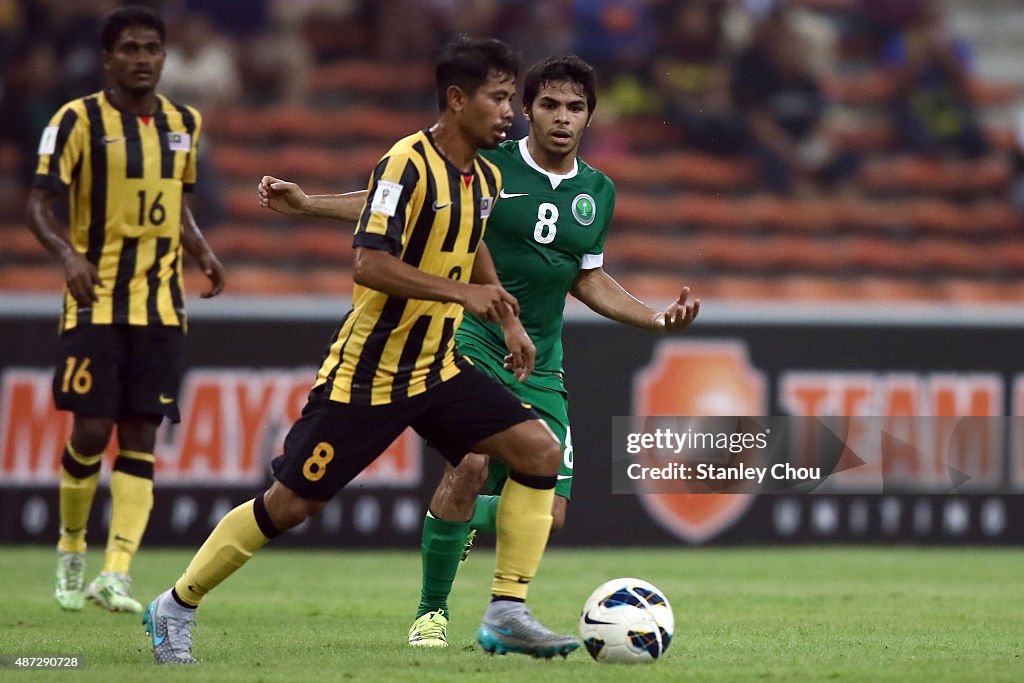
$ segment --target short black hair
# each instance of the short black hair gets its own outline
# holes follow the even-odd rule
[[[596,72],[592,66],[576,55],[570,54],[550,57],[539,62],[530,68],[525,77],[523,88],[523,104],[529,110],[538,93],[545,84],[561,81],[570,81],[580,85],[583,89],[588,106],[588,112],[592,115],[596,107],[597,99]]]
[[[159,34],[161,43],[165,43],[166,35],[166,29],[165,24],[161,16],[149,7],[134,5],[128,5],[120,8],[111,13],[104,21],[101,32],[101,44],[104,51],[111,52],[123,30],[131,26],[141,26],[152,29]]]
[[[470,96],[485,82],[492,71],[516,78],[519,70],[519,58],[508,45],[498,39],[474,39],[463,35],[457,37],[445,47],[436,65],[435,76],[439,110],[444,110],[447,105],[447,88],[455,84]]]

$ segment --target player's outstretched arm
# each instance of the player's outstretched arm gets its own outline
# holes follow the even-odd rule
[[[663,311],[659,312],[634,297],[601,267],[581,271],[578,275],[571,291],[574,296],[596,312],[610,319],[634,326],[658,332],[673,331],[685,328],[697,317],[700,307],[700,300],[696,299],[692,302],[688,302],[690,291],[688,287],[684,287],[679,297]]]
[[[308,195],[295,183],[279,179],[272,176],[262,176],[257,188],[257,197],[260,206],[271,209],[284,215],[318,217],[354,222],[358,220],[367,196],[366,190],[340,194],[322,195]]]
[[[26,216],[28,226],[39,242],[59,259],[64,267],[68,291],[79,304],[87,305],[99,300],[95,290],[102,285],[97,268],[74,249],[65,230],[56,219],[53,209],[58,194],[51,190],[40,188],[33,188],[29,194]]]
[[[218,295],[223,291],[225,284],[225,270],[199,229],[187,201],[182,206],[182,229],[181,240],[183,248],[196,260],[201,270],[210,282],[210,287],[200,294],[201,298],[210,298]]]

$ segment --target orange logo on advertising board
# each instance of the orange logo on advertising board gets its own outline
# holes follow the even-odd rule
[[[766,387],[763,375],[751,366],[745,343],[734,340],[707,340],[698,342],[680,341],[665,341],[656,346],[653,361],[634,377],[632,414],[638,416],[764,416]],[[650,515],[666,529],[685,541],[700,543],[712,538],[734,524],[750,506],[756,494],[744,493],[657,493],[658,481],[643,480],[638,483],[641,489],[640,500]]]

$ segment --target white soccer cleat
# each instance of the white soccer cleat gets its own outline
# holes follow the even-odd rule
[[[152,650],[157,664],[199,664],[192,654],[192,632],[195,621],[193,613],[191,618],[169,615],[159,606],[162,600],[173,599],[167,591],[152,601],[148,606],[142,621],[147,633],[151,636]]]
[[[104,572],[91,582],[86,592],[86,597],[96,605],[112,612],[126,612],[138,614],[143,611],[142,605],[131,596],[131,578],[127,574],[111,572]]]
[[[70,611],[77,611],[82,609],[85,603],[84,576],[86,564],[85,553],[79,553],[67,552],[58,550],[58,562],[55,581],[54,598],[63,609]]]

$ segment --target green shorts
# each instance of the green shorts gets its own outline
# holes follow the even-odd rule
[[[562,458],[555,489],[555,494],[571,500],[573,469],[573,449],[568,414],[568,394],[564,387],[543,386],[529,382],[520,382],[496,360],[485,356],[468,345],[462,345],[459,351],[471,361],[477,369],[496,380],[508,388],[537,412],[554,433],[562,445]],[[509,473],[508,466],[492,458],[489,463],[487,489],[499,494]]]

